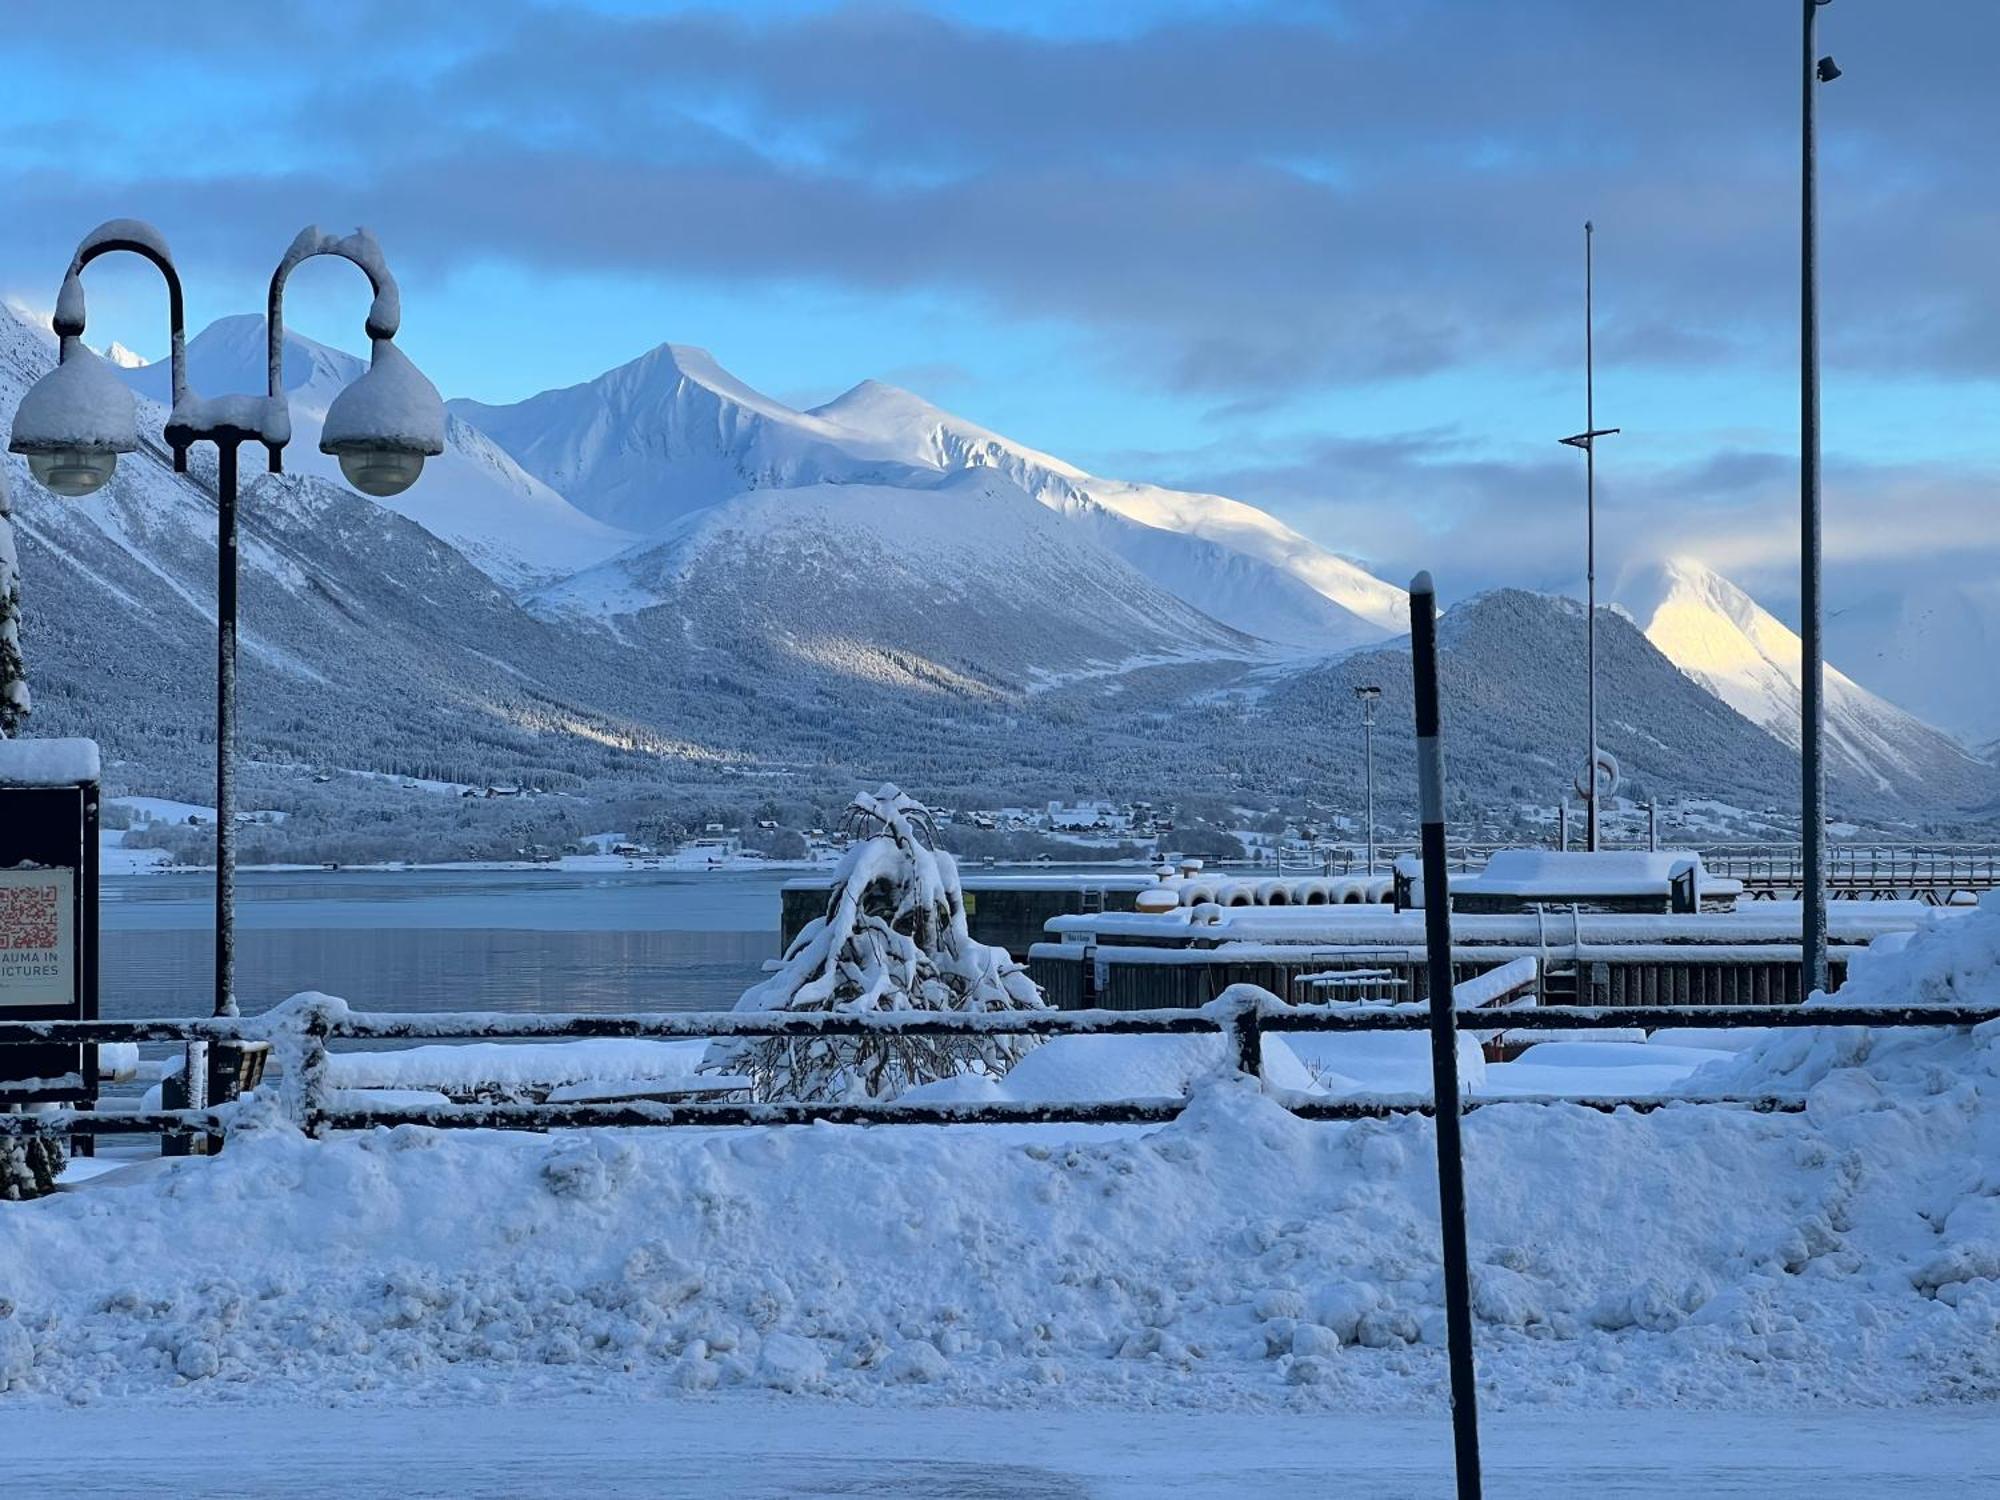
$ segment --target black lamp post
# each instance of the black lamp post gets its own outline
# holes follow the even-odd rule
[[[195,442],[213,442],[218,454],[218,589],[216,835],[216,963],[213,1014],[237,1015],[234,987],[234,799],[238,570],[238,449],[248,442],[264,446],[268,472],[279,474],[292,423],[282,387],[284,285],[294,267],[313,256],[330,255],[353,261],[368,276],[375,295],[365,326],[374,349],[370,369],[339,394],[325,418],[320,449],[337,457],[348,481],[369,495],[387,497],[407,489],[421,473],[425,457],[443,452],[445,416],[437,391],[392,343],[400,322],[399,290],[372,235],[363,230],[338,238],[308,227],[294,239],[271,278],[268,308],[268,391],[263,395],[198,396],[187,387],[182,286],[166,241],[149,223],[114,219],[83,239],[62,282],[53,322],[59,341],[59,365],[26,393],[17,410],[9,449],[26,456],[33,476],[58,495],[81,499],[111,479],[119,455],[139,448],[135,397],[105,362],[84,345],[85,305],[81,273],[93,260],[115,251],[135,252],[159,268],[168,286],[173,406],[163,431],[177,473],[186,472],[188,450]],[[190,1067],[190,1089],[202,1085]]]
[[[1802,992],[1827,988],[1826,802],[1823,619],[1821,584],[1821,458],[1817,238],[1817,86],[1841,76],[1831,57],[1817,54],[1817,12],[1830,0],[1803,0],[1801,346],[1801,448],[1802,830],[1804,878],[1802,933]]]
[[[1354,688],[1354,693],[1362,708],[1365,752],[1365,807],[1367,847],[1367,872],[1371,877],[1376,873],[1377,849],[1374,804],[1373,734],[1376,707],[1381,696],[1381,688],[1376,685],[1362,685]]]
[[[1587,753],[1585,769],[1575,784],[1586,805],[1586,849],[1594,852],[1599,848],[1600,800],[1617,789],[1616,763],[1608,762],[1598,743],[1597,684],[1595,637],[1596,596],[1595,555],[1594,444],[1599,437],[1619,434],[1620,428],[1596,429],[1594,417],[1594,224],[1587,221],[1584,227],[1586,258],[1586,430],[1558,441],[1582,450],[1586,458],[1586,562],[1587,566],[1586,659]]]

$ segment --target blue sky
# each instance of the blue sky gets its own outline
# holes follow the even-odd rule
[[[1121,0],[1091,4],[737,5],[350,0],[311,6],[19,0],[8,8],[0,128],[0,295],[45,308],[75,238],[113,214],[153,218],[177,246],[195,323],[259,306],[268,269],[300,223],[376,229],[405,287],[405,345],[447,393],[502,401],[587,378],[665,339],[701,344],[751,384],[803,404],[874,375],[1103,473],[1218,489],[1260,503],[1393,579],[1430,565],[1454,595],[1501,583],[1574,588],[1580,569],[1581,460],[1554,440],[1581,426],[1581,223],[1599,224],[1599,417],[1627,431],[1600,450],[1607,573],[1674,549],[1699,552],[1785,611],[1795,545],[1798,6],[1788,0],[1344,0],[1288,5]],[[1823,91],[1829,543],[1838,588],[1899,588],[1930,570],[1990,579],[2000,558],[1994,477],[2000,466],[2000,216],[1989,64],[2000,48],[2000,7],[1978,0],[1899,6],[1843,0],[1822,12],[1823,40],[1848,75]],[[165,319],[148,271],[94,267],[91,337],[161,354]],[[296,278],[293,321],[316,338],[356,348],[364,300],[348,269],[327,263]]]

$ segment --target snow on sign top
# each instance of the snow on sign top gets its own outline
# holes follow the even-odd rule
[[[0,786],[23,787],[43,787],[64,786],[96,781],[100,778],[101,763],[98,743],[87,739],[0,739]]]

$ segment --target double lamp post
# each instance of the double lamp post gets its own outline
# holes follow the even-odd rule
[[[216,447],[218,516],[214,1016],[236,1016],[233,944],[239,450],[248,443],[265,448],[267,473],[283,473],[283,453],[293,434],[283,389],[283,291],[290,273],[305,260],[324,255],[347,259],[366,273],[374,293],[364,329],[372,345],[371,367],[338,395],[325,416],[319,448],[337,458],[345,479],[366,495],[385,498],[404,492],[444,447],[445,413],[437,390],[393,343],[400,324],[399,289],[373,236],[363,229],[339,238],[309,226],[294,239],[272,275],[268,297],[268,382],[265,394],[204,397],[188,388],[182,284],[165,240],[150,224],[128,219],[106,222],[82,240],[62,282],[52,323],[59,340],[59,364],[23,395],[8,447],[25,456],[34,479],[61,497],[86,498],[112,479],[119,455],[140,449],[135,396],[106,362],[82,343],[86,317],[82,273],[91,262],[116,250],[135,253],[158,267],[168,287],[172,406],[162,432],[176,473],[186,473],[189,448],[202,441]],[[192,1065],[188,1075],[191,1105],[208,1080]]]

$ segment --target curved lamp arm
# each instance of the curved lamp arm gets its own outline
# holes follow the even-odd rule
[[[274,403],[282,399],[283,325],[283,291],[291,272],[304,261],[323,254],[343,258],[357,265],[368,276],[374,296],[364,329],[371,340],[392,340],[400,327],[400,296],[398,286],[372,233],[363,227],[344,237],[331,236],[313,225],[299,231],[273,274],[269,290],[267,316],[268,348],[268,396]],[[282,473],[282,445],[267,444],[269,473]]]
[[[81,276],[84,269],[95,259],[118,250],[139,254],[159,268],[168,288],[171,348],[170,361],[173,406],[180,407],[187,394],[183,287],[164,237],[152,225],[137,219],[114,219],[95,228],[80,243],[62,283],[52,323],[66,357],[70,338],[80,338],[86,326],[86,307]],[[172,446],[175,472],[186,471],[186,447],[182,443]]]

